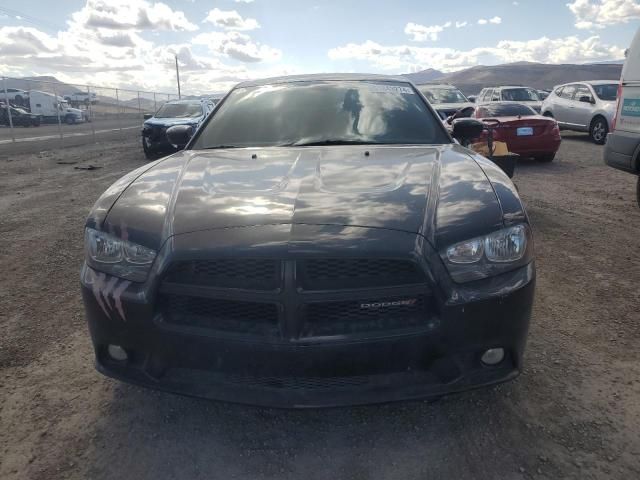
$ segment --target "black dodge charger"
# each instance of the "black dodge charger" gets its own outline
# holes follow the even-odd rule
[[[512,182],[492,162],[460,146],[447,132],[426,99],[406,80],[387,76],[313,75],[241,83],[224,98],[193,137],[188,125],[169,128],[170,141],[187,149],[126,174],[98,199],[85,225],[86,260],[81,273],[82,292],[98,370],[117,379],[164,390],[228,401],[283,407],[333,406],[436,396],[513,379],[521,369],[534,291],[535,275],[532,238],[527,214]],[[477,121],[465,118],[455,123],[452,135],[462,141],[479,134]]]

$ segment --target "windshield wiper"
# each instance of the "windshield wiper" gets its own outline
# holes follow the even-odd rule
[[[205,147],[203,148],[204,150],[211,149],[224,149],[241,148],[243,148],[235,145],[214,145],[216,146]]]
[[[359,140],[337,139],[320,139],[322,140],[300,141],[289,144],[289,146],[314,146],[337,145],[362,145],[381,144],[377,142]]]

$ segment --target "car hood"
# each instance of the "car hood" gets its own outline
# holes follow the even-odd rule
[[[143,125],[153,126],[157,126],[168,127],[176,125],[181,125],[188,124],[190,125],[198,123],[201,121],[202,117],[193,117],[189,118],[152,118],[145,121]]]
[[[492,231],[504,224],[502,210],[487,175],[466,149],[454,144],[437,146],[397,146],[299,147],[183,151],[158,162],[136,177],[119,196],[112,208],[104,205],[117,198],[117,189],[111,188],[111,197],[97,203],[89,223],[152,248],[157,248],[170,236],[194,231],[263,225],[304,224],[354,226],[387,229],[421,234],[435,245],[448,244]]]

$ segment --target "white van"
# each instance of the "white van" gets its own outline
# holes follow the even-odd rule
[[[627,52],[626,60],[622,72],[620,86],[618,90],[616,111],[611,130],[607,138],[604,153],[604,161],[610,166],[636,175],[640,175],[640,28],[636,34],[630,47]],[[640,176],[637,186],[637,199],[640,206]]]

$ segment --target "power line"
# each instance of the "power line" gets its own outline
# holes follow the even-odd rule
[[[48,30],[57,32],[65,29],[65,28],[48,22],[32,16],[28,14],[23,13],[16,10],[5,7],[0,6],[0,13],[3,13],[18,20],[23,21],[32,25],[42,27]]]

